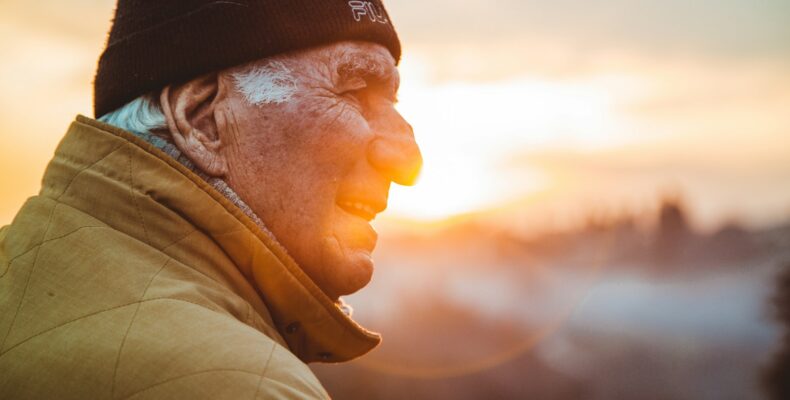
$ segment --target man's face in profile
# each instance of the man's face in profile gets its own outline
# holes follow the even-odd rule
[[[395,61],[384,46],[361,42],[342,42],[262,61],[270,66],[273,61],[283,70],[289,73],[285,83],[293,89],[275,101],[252,104],[238,86],[238,68],[220,72],[219,85],[229,89],[215,101],[215,115],[222,154],[227,162],[226,181],[249,205],[304,270],[330,298],[352,293],[365,286],[371,278],[373,267],[371,255],[378,237],[369,222],[386,207],[390,182],[411,185],[419,171],[422,160],[410,126],[394,108],[399,82]]]

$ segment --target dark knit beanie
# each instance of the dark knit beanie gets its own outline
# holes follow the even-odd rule
[[[118,0],[113,23],[106,48],[99,61],[94,84],[94,113],[99,117],[120,107],[139,96],[172,84],[184,82],[206,73],[219,70],[280,53],[346,40],[360,40],[378,43],[388,48],[395,60],[399,60],[401,51],[399,39],[381,0],[357,1],[335,0]]]

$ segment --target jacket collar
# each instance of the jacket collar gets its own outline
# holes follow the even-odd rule
[[[106,170],[129,168],[128,182],[110,173],[101,175],[101,183],[115,185],[129,185],[131,189],[144,194],[141,201],[154,202],[172,212],[214,240],[254,289],[256,293],[238,293],[257,309],[256,304],[264,304],[267,310],[259,310],[260,314],[270,313],[273,322],[292,352],[305,362],[342,362],[363,355],[380,343],[380,336],[361,327],[342,311],[340,306],[327,297],[301,269],[271,234],[205,180],[152,144],[131,133],[83,116],[78,116],[59,146],[55,158],[82,165],[76,167],[83,171],[101,161],[113,163],[112,155],[121,152],[128,153],[128,165],[116,165]],[[167,231],[153,220],[147,230]],[[121,157],[115,163],[125,164],[126,157]],[[132,235],[140,236],[140,232],[126,232]],[[151,232],[145,232],[147,241]]]

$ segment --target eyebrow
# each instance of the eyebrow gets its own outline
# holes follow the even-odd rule
[[[386,86],[392,91],[393,96],[397,93],[398,85],[397,71],[393,65],[384,61],[380,55],[361,52],[351,52],[343,55],[337,65],[336,70],[339,77],[344,80],[350,80],[356,78],[361,78],[367,81]]]

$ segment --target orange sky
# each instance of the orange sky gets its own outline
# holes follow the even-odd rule
[[[711,228],[732,217],[753,225],[769,225],[790,216],[790,92],[790,3],[774,0],[755,2],[750,0],[641,2],[614,0],[594,3],[566,0],[547,2],[516,0],[466,2],[401,0],[386,3],[404,43],[400,110],[414,126],[426,160],[419,186],[392,190],[389,217],[432,219],[509,204],[530,204],[535,213],[568,213],[567,209],[591,207],[647,208],[662,190],[680,190],[687,195],[698,225]],[[45,1],[35,2],[0,2],[0,125],[0,224],[8,223],[24,199],[37,192],[41,174],[60,137],[76,113],[91,115],[91,80],[114,4],[107,0]]]

